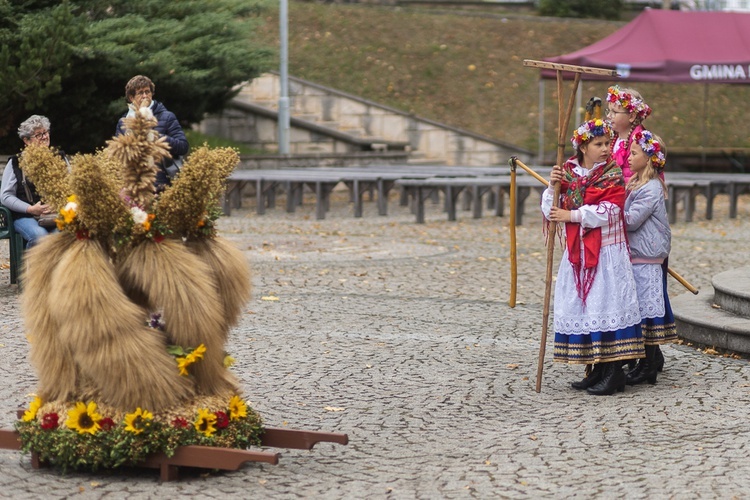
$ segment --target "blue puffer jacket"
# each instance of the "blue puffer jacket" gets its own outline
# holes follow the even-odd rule
[[[186,155],[189,150],[189,144],[183,131],[174,113],[170,112],[162,103],[154,100],[150,107],[158,123],[155,129],[160,135],[165,136],[170,148],[170,153],[173,158]],[[165,173],[161,168],[157,173],[157,177],[156,184],[158,185],[170,183]],[[123,119],[127,117],[127,112],[119,119],[115,135],[120,135],[124,133]]]

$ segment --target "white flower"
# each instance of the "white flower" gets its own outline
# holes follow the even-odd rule
[[[137,224],[144,224],[148,218],[148,214],[143,210],[138,207],[132,207],[130,210],[133,220]]]
[[[73,202],[69,202],[65,205],[64,210],[67,211],[72,211],[77,213],[77,203]]]

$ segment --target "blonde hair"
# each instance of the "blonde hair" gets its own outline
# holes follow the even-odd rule
[[[657,179],[660,181],[665,199],[668,199],[668,192],[666,184],[662,177],[663,168],[658,170],[653,166],[649,156],[643,171],[634,174],[630,179],[626,187],[627,191],[635,191],[643,186],[653,179]],[[661,145],[661,150],[666,158],[667,152],[667,148],[663,141],[659,136],[654,134],[653,139]],[[632,143],[642,149],[640,145],[636,142]]]

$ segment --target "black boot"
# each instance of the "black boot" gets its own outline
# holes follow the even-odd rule
[[[611,395],[617,392],[623,392],[625,388],[626,376],[622,368],[620,361],[603,363],[602,372],[602,379],[595,385],[587,389],[587,393],[594,395]]]
[[[571,383],[571,386],[575,389],[580,390],[584,390],[589,388],[598,383],[601,379],[602,372],[601,367],[601,363],[596,363],[593,367],[581,381]]]
[[[665,358],[658,345],[655,346],[656,350],[656,354],[655,361],[657,368],[657,372],[662,372],[664,367],[665,362]]]
[[[627,375],[627,385],[637,385],[647,381],[651,384],[655,384],[657,379],[658,367],[656,359],[656,352],[658,347],[654,345],[645,345],[646,357],[638,362],[638,364],[634,370]]]

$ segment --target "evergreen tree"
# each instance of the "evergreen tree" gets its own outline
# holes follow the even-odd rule
[[[105,2],[98,0],[30,0],[19,2],[0,1],[0,112],[0,152],[13,153],[22,146],[15,131],[22,120],[34,113],[47,115],[52,123],[54,144],[70,152],[95,150],[114,134],[117,120],[127,110],[123,87],[136,74],[148,75],[156,85],[155,97],[175,113],[184,126],[200,121],[205,113],[219,111],[235,93],[233,86],[270,69],[274,51],[256,44],[252,37],[268,0],[112,0]]]

